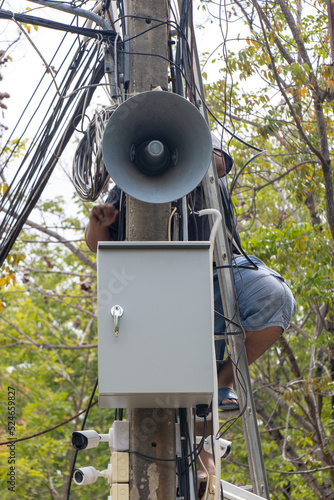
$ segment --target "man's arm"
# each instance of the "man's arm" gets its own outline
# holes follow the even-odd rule
[[[118,212],[114,205],[110,204],[102,204],[97,206],[92,209],[89,215],[89,221],[85,231],[85,237],[86,243],[90,250],[96,253],[98,241],[110,241],[111,239],[109,228],[108,226],[114,223],[116,219]]]

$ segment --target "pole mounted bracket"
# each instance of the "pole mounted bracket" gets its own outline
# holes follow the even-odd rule
[[[123,50],[118,51],[118,69],[119,81],[123,86],[127,88],[129,84],[130,80],[130,46],[129,35],[125,35],[123,43]]]

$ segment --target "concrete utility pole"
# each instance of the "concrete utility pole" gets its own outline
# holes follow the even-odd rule
[[[151,457],[167,459],[172,461],[156,461],[148,459],[134,453],[130,455],[130,500],[153,500],[158,499],[175,500],[176,490],[175,440],[174,409],[157,409],[131,409],[130,414],[130,449]],[[151,19],[157,19],[167,22],[168,12],[166,0],[127,0],[128,32],[130,38],[130,95],[151,90],[159,86],[166,88],[168,84],[168,69],[167,60],[153,55],[137,55],[139,54],[154,54],[168,58],[168,28],[167,23],[150,30],[159,23]],[[133,241],[166,241],[168,236],[168,222],[171,211],[169,203],[156,205],[141,202],[127,195],[126,201],[127,205],[126,226],[127,239]]]

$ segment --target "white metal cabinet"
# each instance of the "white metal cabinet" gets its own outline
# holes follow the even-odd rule
[[[209,242],[137,242],[100,242],[98,246],[98,325],[99,407],[104,408],[123,408],[193,407],[199,404],[209,404],[212,398],[215,372],[213,332],[213,300],[211,251]],[[115,334],[115,322],[110,310],[115,306],[120,306],[124,312],[119,318],[118,335]]]

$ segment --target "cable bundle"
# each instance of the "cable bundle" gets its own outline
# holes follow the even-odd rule
[[[109,176],[104,164],[101,147],[104,129],[108,121],[115,109],[115,107],[96,112],[79,144],[73,159],[72,175],[73,181],[76,191],[81,199],[87,201],[95,201],[108,182]]]

